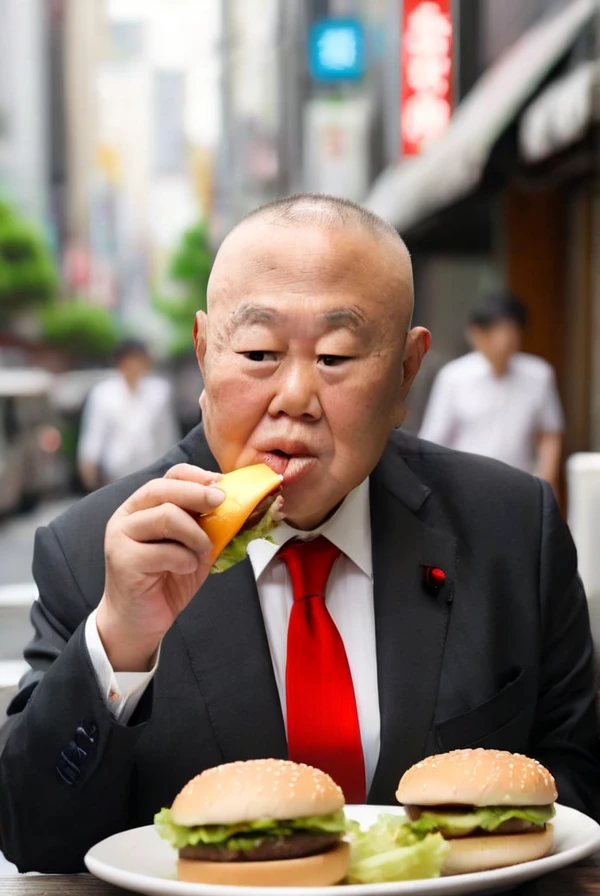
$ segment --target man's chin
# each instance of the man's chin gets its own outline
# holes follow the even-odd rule
[[[300,482],[296,486],[284,487],[283,492],[284,499],[283,510],[285,517],[285,522],[292,527],[302,531],[306,531],[314,529],[331,517],[340,505],[342,501],[322,503],[316,500],[310,501],[310,493],[304,483]]]

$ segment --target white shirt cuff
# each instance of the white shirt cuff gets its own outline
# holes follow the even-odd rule
[[[96,619],[97,609],[87,618],[85,628],[85,640],[97,681],[109,711],[117,721],[126,724],[131,717],[148,685],[152,679],[157,669],[160,653],[160,646],[157,650],[151,670],[147,672],[115,672],[109,661],[97,629]]]

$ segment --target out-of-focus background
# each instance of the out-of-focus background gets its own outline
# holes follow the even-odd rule
[[[76,458],[82,415],[92,385],[112,375],[114,350],[122,336],[145,340],[158,375],[170,385],[177,428],[183,433],[198,421],[201,384],[190,340],[194,311],[203,306],[212,257],[224,235],[250,208],[279,195],[304,190],[327,192],[363,202],[393,223],[405,238],[413,257],[417,298],[415,322],[430,327],[435,341],[411,396],[407,428],[418,431],[432,380],[442,364],[466,352],[465,321],[482,293],[505,284],[524,300],[531,315],[523,346],[553,365],[566,415],[565,457],[577,456],[563,485],[563,507],[570,516],[568,485],[578,497],[575,526],[589,592],[600,600],[600,577],[592,541],[600,527],[599,447],[600,441],[600,4],[594,0],[155,0],[0,0],[0,710],[21,673],[21,649],[29,634],[28,609],[35,596],[30,570],[34,530],[83,494]]]

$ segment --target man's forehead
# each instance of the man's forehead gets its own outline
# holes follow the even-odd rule
[[[230,290],[256,283],[256,278],[263,276],[274,280],[292,273],[295,281],[327,281],[359,277],[370,282],[374,280],[404,282],[412,294],[410,261],[400,241],[397,246],[390,245],[391,240],[378,240],[365,227],[353,226],[335,227],[311,224],[280,224],[268,221],[251,219],[240,226],[227,237],[217,255],[209,284],[209,298],[215,298],[217,294],[232,294]]]

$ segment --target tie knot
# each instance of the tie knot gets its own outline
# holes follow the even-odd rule
[[[325,598],[327,582],[333,566],[342,551],[323,536],[307,541],[295,541],[287,544],[279,551],[279,555],[286,564],[291,579],[294,601],[316,596]]]

